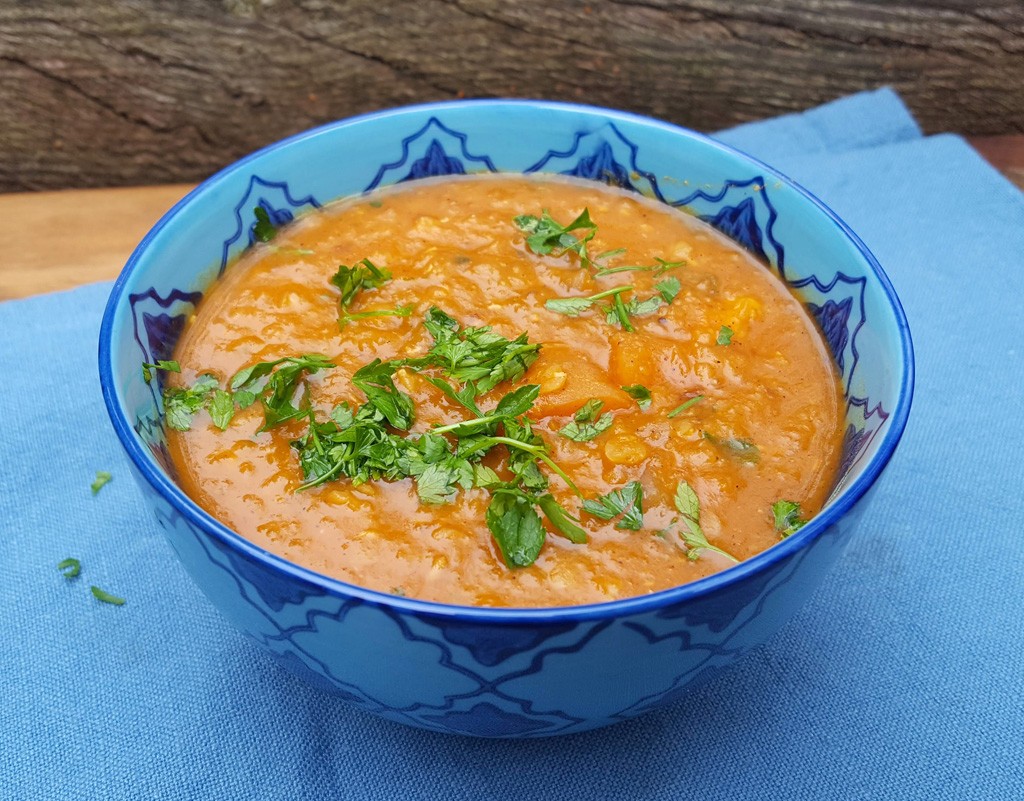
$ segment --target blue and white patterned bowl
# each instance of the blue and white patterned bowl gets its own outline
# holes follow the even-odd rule
[[[710,139],[658,121],[588,106],[494,100],[410,107],[346,120],[292,137],[241,160],[202,184],[168,212],[136,249],[114,287],[103,319],[99,354],[101,381],[110,417],[160,525],[193,579],[231,622],[263,646],[281,665],[315,685],[385,718],[437,731],[487,736],[539,737],[585,730],[628,718],[679,698],[697,681],[712,676],[773,634],[809,596],[847,541],[904,430],[913,394],[913,355],[907,323],[892,286],[869,251],[832,211],[773,169]],[[716,576],[646,596],[598,605],[542,609],[493,609],[450,606],[381,594],[314,573],[258,548],[208,515],[177,487],[167,454],[157,387],[143,382],[140,363],[169,358],[187,317],[212,281],[253,241],[254,206],[262,206],[276,224],[337,198],[420,177],[482,171],[549,172],[579,176],[634,189],[696,214],[762,258],[801,297],[821,325],[843,379],[847,427],[840,480],[826,508],[805,527],[767,551]]]

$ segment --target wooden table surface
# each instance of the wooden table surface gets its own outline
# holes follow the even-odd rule
[[[133,249],[149,229],[192,186],[179,184],[130,188],[75,190],[0,195],[0,239],[8,244],[0,262],[0,301],[64,289],[116,277]],[[1024,134],[973,138],[972,145],[1009,179],[1024,189]]]

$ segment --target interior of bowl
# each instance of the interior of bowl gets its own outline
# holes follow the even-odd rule
[[[346,120],[284,140],[232,165],[197,188],[165,216],[136,249],[113,290],[101,330],[100,371],[108,408],[119,436],[137,467],[175,506],[201,521],[206,515],[175,487],[162,425],[158,381],[144,382],[140,364],[170,358],[186,321],[207,288],[254,239],[254,207],[262,207],[277,226],[332,200],[423,177],[480,172],[560,173],[605,182],[640,192],[700,217],[755,254],[795,291],[821,326],[840,375],[846,403],[846,427],[840,476],[829,503],[814,521],[784,543],[790,549],[815,536],[866,492],[889,459],[902,433],[909,410],[913,380],[912,348],[905,318],[890,283],[869,251],[832,212],[803,190],[767,166],[700,135],[650,119],[591,107],[524,101],[475,101],[417,106]]]

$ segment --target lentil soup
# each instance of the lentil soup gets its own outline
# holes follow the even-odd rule
[[[264,218],[260,239],[210,290],[187,325],[174,354],[181,373],[165,371],[169,447],[183,489],[209,513],[262,547],[316,571],[380,591],[453,604],[518,607],[577,605],[640,595],[693,581],[763,551],[822,508],[839,466],[842,432],[841,393],[826,344],[802,305],[764,265],[702,221],[644,197],[592,182],[551,176],[487,175],[416,181],[338,202],[274,232]]]

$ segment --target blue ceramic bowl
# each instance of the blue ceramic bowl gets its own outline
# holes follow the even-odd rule
[[[828,208],[772,168],[701,135],[650,119],[586,106],[495,100],[410,107],[346,120],[292,137],[237,162],[202,184],[168,212],[136,249],[114,287],[102,324],[99,354],[101,381],[108,411],[154,514],[194,581],[223,614],[289,670],[313,684],[387,719],[438,731],[487,736],[538,737],[586,730],[635,716],[683,696],[694,683],[712,676],[773,634],[811,594],[852,534],[872,488],[899,443],[912,401],[913,355],[906,320],[889,281],[865,245]],[[167,454],[156,385],[144,384],[140,364],[168,358],[188,316],[211,284],[253,240],[254,206],[261,205],[278,225],[333,199],[425,176],[487,171],[564,173],[629,187],[701,217],[762,258],[799,295],[820,324],[841,374],[846,397],[846,429],[841,477],[826,508],[799,532],[746,562],[685,586],[622,601],[568,608],[504,609],[458,607],[385,595],[317,574],[259,548],[208,515],[179,489]]]

